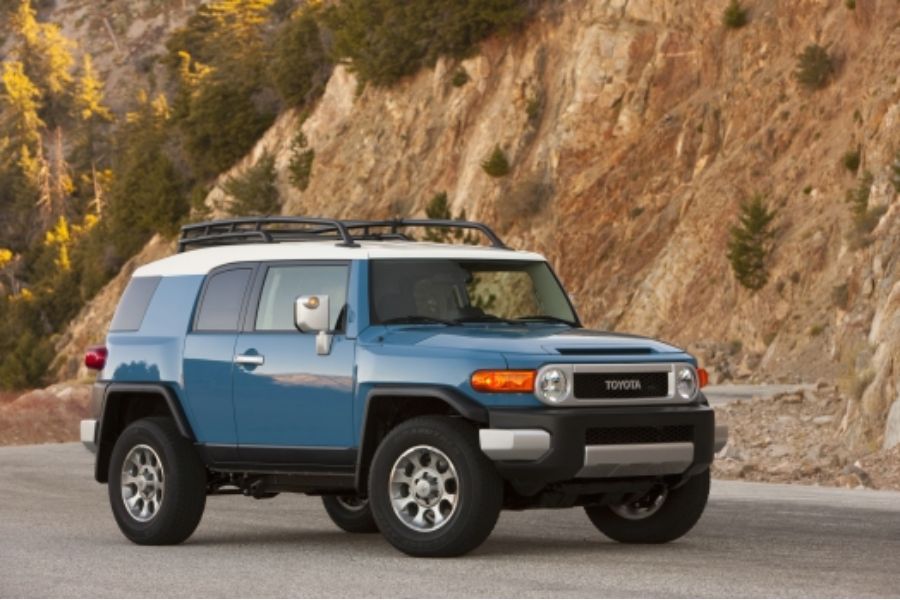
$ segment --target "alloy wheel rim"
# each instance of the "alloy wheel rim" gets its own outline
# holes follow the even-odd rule
[[[389,478],[389,491],[391,503],[395,514],[406,527],[418,532],[425,533],[438,530],[449,522],[455,513],[459,500],[459,485],[457,472],[453,463],[444,452],[431,446],[421,445],[406,450],[395,462]]]
[[[617,515],[625,519],[632,520],[640,520],[648,518],[658,512],[665,502],[668,493],[666,489],[652,491],[639,499],[629,502],[620,504],[610,505],[610,510]]]
[[[121,494],[124,505],[130,517],[139,522],[149,522],[160,512],[165,494],[165,481],[163,464],[157,452],[148,445],[140,444],[131,448],[123,462],[121,477]]]

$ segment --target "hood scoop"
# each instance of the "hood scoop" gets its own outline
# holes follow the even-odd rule
[[[556,348],[557,352],[562,355],[590,355],[611,356],[634,355],[648,355],[653,353],[652,349],[648,347],[631,346],[625,347],[607,347],[564,347]]]

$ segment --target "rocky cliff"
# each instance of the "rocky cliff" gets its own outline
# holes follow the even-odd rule
[[[309,114],[283,113],[250,154],[220,180],[245,170],[268,151],[275,156],[284,213],[360,217],[421,215],[429,198],[446,190],[455,211],[494,224],[511,246],[540,250],[555,264],[588,325],[663,337],[695,351],[718,379],[837,380],[851,399],[841,419],[845,438],[851,446],[868,450],[896,441],[884,436],[890,406],[900,422],[900,203],[890,178],[900,145],[900,5],[894,0],[858,0],[852,10],[841,0],[749,1],[749,24],[735,31],[721,25],[725,1],[570,0],[548,3],[526,31],[488,40],[477,55],[458,64],[443,61],[389,89],[360,88],[348,68],[337,67],[322,98]],[[753,294],[736,284],[726,257],[727,238],[742,201],[761,193],[777,211],[769,284]],[[836,67],[826,88],[809,92],[793,79],[798,54],[812,42],[827,48]],[[877,223],[867,237],[857,234],[845,193],[859,187],[864,171],[873,175],[865,184]],[[299,129],[315,152],[309,188],[301,192],[290,183],[287,170]],[[113,307],[114,293],[105,291],[86,311],[97,339]],[[497,145],[513,166],[509,175],[492,179],[480,166]],[[857,173],[847,170],[841,157],[858,150],[862,161]],[[225,193],[216,187],[206,201],[213,210],[220,208]],[[888,428],[900,439],[900,424]]]

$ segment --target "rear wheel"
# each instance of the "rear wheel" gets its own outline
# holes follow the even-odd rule
[[[145,418],[130,424],[117,440],[112,452],[108,475],[108,490],[112,511],[122,533],[133,542],[144,545],[164,545],[181,543],[191,535],[201,520],[206,500],[206,471],[191,443],[181,436],[169,418]]]
[[[626,543],[665,543],[680,538],[693,528],[703,513],[707,502],[710,485],[710,474],[708,469],[702,473],[690,478],[681,487],[669,490],[662,488],[654,490],[642,497],[626,503],[614,505],[585,507],[585,511],[595,527],[608,537],[616,541]]]
[[[495,526],[502,504],[502,483],[493,465],[479,449],[475,428],[462,420],[446,417],[419,417],[403,423],[390,432],[377,449],[370,469],[369,496],[375,520],[386,539],[401,551],[414,556],[429,557],[462,555],[479,546],[489,535]]]
[[[324,507],[332,521],[343,530],[350,533],[374,533],[378,531],[368,500],[353,495],[347,496],[327,495],[322,497]]]

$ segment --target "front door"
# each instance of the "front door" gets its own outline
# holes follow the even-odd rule
[[[255,312],[248,315],[246,330],[240,333],[235,346],[234,403],[241,460],[253,462],[279,462],[299,464],[340,464],[345,458],[351,462],[353,404],[355,340],[346,338],[342,321],[347,294],[349,263],[295,263],[269,264],[261,273],[262,283],[257,285]],[[315,333],[300,333],[294,326],[293,308],[296,298],[303,295],[328,295],[331,309],[330,324],[335,333],[330,354],[317,355]]]

